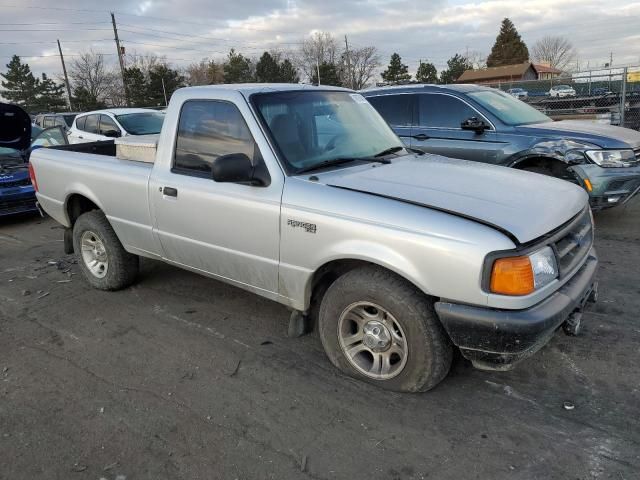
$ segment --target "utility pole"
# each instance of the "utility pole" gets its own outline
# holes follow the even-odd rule
[[[65,63],[59,39],[58,38],[57,43],[58,47],[61,61],[63,70],[66,87],[68,96],[69,110],[69,111],[73,111],[72,102],[72,98],[70,85],[68,77]]]
[[[118,34],[115,17],[113,12],[111,12],[111,16],[116,45],[117,49],[117,53],[120,67],[123,87],[125,98],[125,104],[129,107],[129,101],[125,79],[124,62],[122,56],[122,52],[119,40]]]
[[[345,35],[345,50],[347,65],[347,73],[349,81],[349,88],[353,89],[354,87],[354,80],[352,75],[351,68],[350,55],[348,42],[347,37],[347,35]]]
[[[319,60],[320,59],[316,59],[317,74],[318,80],[318,86],[322,85],[321,84],[320,77]]]
[[[167,96],[166,91],[164,79],[165,78],[161,77],[161,81],[162,85],[164,98],[165,102],[165,106],[168,106]]]

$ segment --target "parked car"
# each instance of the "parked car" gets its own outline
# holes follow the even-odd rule
[[[81,114],[76,117],[68,134],[71,143],[93,142],[133,135],[159,134],[165,117],[164,113],[149,109],[133,108],[115,108],[110,109],[89,112]]]
[[[635,195],[640,188],[640,132],[623,128],[584,121],[570,120],[554,122],[548,117],[532,107],[499,90],[476,85],[451,85],[435,86],[417,85],[366,90],[362,93],[382,115],[407,146],[434,154],[505,166],[561,178],[582,186],[589,194],[592,207],[597,209],[622,205]]]
[[[507,90],[507,93],[514,97],[520,99],[529,97],[528,96],[528,92],[525,90],[521,88],[512,88]]]
[[[60,126],[68,131],[71,127],[75,118],[79,113],[68,112],[70,113],[60,113],[40,114],[36,115],[34,120],[34,124],[42,128],[48,128],[56,126]]]
[[[603,96],[613,94],[613,92],[607,88],[603,87],[596,87],[592,89],[591,94],[591,95],[596,96]]]
[[[576,97],[576,92],[574,88],[568,85],[557,85],[550,88],[549,93],[549,97],[559,97],[557,98],[566,97]]]
[[[593,227],[586,193],[575,185],[531,173],[413,152],[406,147],[362,96],[350,90],[325,86],[252,84],[178,89],[172,96],[154,160],[145,162],[42,148],[31,154],[32,176],[42,208],[65,227],[65,252],[75,253],[84,278],[95,288],[112,291],[130,286],[138,274],[139,256],[157,259],[232,284],[291,307],[290,332],[301,333],[307,323],[315,324],[330,361],[345,373],[396,391],[422,391],[432,388],[448,374],[454,345],[478,368],[503,370],[542,347],[562,324],[570,335],[577,333],[582,309],[588,300],[595,300],[597,259],[593,247]],[[142,144],[134,138],[117,140],[118,145]],[[147,137],[142,145],[156,147]]]
[[[63,128],[59,126],[43,129],[31,125],[29,117],[18,107],[0,102],[0,217],[38,211],[36,203],[35,191],[29,177],[27,159],[30,149],[43,146],[64,145],[67,143]]]

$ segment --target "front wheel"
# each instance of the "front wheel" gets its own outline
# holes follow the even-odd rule
[[[88,282],[95,288],[103,290],[117,290],[125,288],[133,283],[137,275],[139,267],[139,258],[135,255],[128,253],[122,245],[106,217],[101,211],[95,210],[83,214],[78,218],[73,227],[73,238],[74,250],[83,275]]]
[[[325,351],[332,363],[344,373],[394,391],[411,392],[426,391],[437,385],[448,373],[452,358],[452,346],[433,308],[433,302],[410,283],[391,272],[377,266],[367,266],[350,271],[339,278],[329,287],[322,301],[319,316],[319,332]]]

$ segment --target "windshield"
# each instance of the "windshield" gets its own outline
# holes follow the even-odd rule
[[[24,161],[21,153],[18,149],[4,147],[0,147],[0,165],[13,165],[17,163],[23,163]],[[41,133],[45,130],[33,124],[31,126],[31,141]]]
[[[480,90],[482,91],[469,92],[468,95],[507,125],[519,125],[548,122],[553,121],[551,119],[534,108],[519,100],[499,90]]]
[[[306,91],[301,91],[254,94],[251,99],[289,168],[295,172],[312,169],[314,166],[340,159],[371,157],[388,149],[402,150],[402,143],[376,111],[360,94],[331,91]]]
[[[572,88],[568,85],[559,85],[554,88],[557,90],[568,90]]]
[[[164,114],[153,111],[148,112],[125,114],[116,116],[117,120],[128,133],[132,135],[139,135],[156,134],[160,133],[165,116]]]

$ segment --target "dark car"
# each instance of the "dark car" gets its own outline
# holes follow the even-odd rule
[[[29,116],[20,108],[13,105],[0,103],[0,217],[22,213],[37,212],[35,191],[29,176],[27,157],[31,150],[45,146],[60,146],[68,143],[62,126],[58,126],[42,129],[37,126],[31,125]]]
[[[640,190],[640,132],[628,129],[583,121],[568,120],[556,122],[532,107],[497,89],[474,85],[418,85],[380,88],[367,90],[361,92],[387,121],[407,146],[427,152],[451,157],[507,166],[565,179],[581,186],[590,194],[592,208],[597,209],[623,204]]]

